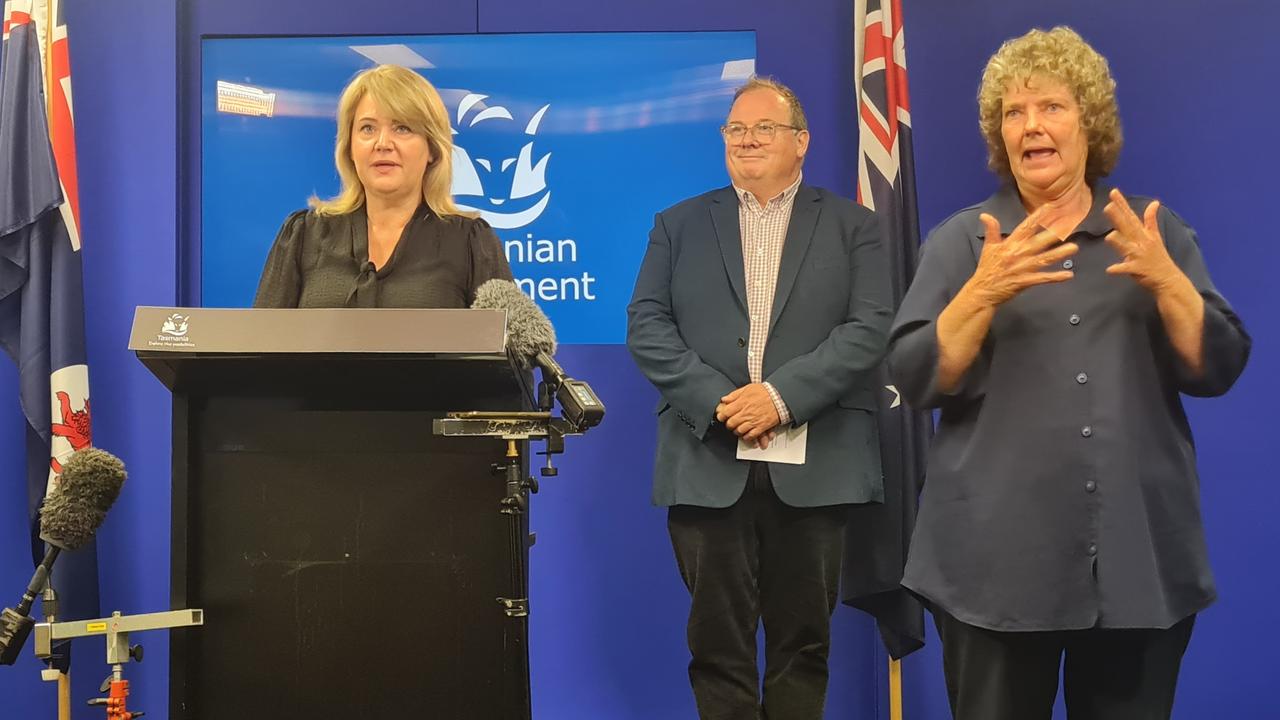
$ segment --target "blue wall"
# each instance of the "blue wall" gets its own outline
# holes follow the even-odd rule
[[[136,613],[168,610],[169,394],[125,350],[133,308],[140,304],[171,304],[175,299],[175,87],[176,17],[174,5],[150,0],[115,0],[105,3],[71,0],[67,5],[78,147],[87,332],[95,443],[122,457],[129,471],[128,486],[98,535],[103,610]],[[0,361],[0,476],[9,482],[0,483],[0,524],[7,529],[0,553],[0,588],[16,594],[2,603],[14,604],[32,572],[23,530],[23,449],[14,370],[7,361]],[[20,666],[0,669],[0,717],[24,720],[55,717],[55,688],[42,682],[29,645]],[[146,662],[127,675],[137,683],[130,703],[159,717],[167,716],[167,637],[150,632],[132,639],[146,645]],[[76,717],[92,717],[103,712],[82,707],[109,672],[102,638],[78,642],[73,680]]]
[[[905,0],[922,222],[927,227],[984,196],[993,183],[986,170],[972,102],[981,65],[1001,40],[1034,25],[1072,23],[1113,62],[1129,142],[1114,180],[1126,190],[1157,195],[1199,229],[1211,272],[1255,334],[1254,362],[1227,399],[1190,402],[1201,460],[1206,525],[1222,598],[1199,622],[1186,663],[1176,716],[1184,720],[1216,716],[1258,718],[1280,715],[1271,689],[1277,636],[1264,603],[1280,591],[1270,560],[1280,548],[1271,517],[1280,495],[1264,462],[1275,381],[1277,324],[1264,273],[1280,264],[1265,214],[1277,159],[1271,128],[1279,102],[1268,87],[1280,66],[1280,52],[1267,34],[1280,20],[1280,6],[1253,0],[1189,0],[1179,3],[1044,0],[1023,6],[997,0]],[[851,0],[608,3],[447,0],[425,4],[370,0],[358,4],[238,0],[168,3],[152,0],[72,1],[69,9],[82,193],[90,354],[97,442],[127,461],[131,482],[101,533],[104,611],[145,612],[168,608],[169,412],[167,394],[123,348],[134,305],[169,304],[190,295],[193,278],[179,275],[178,238],[199,231],[190,175],[178,176],[178,122],[196,114],[179,90],[195,80],[196,39],[200,33],[304,34],[746,29],[758,32],[758,68],[793,85],[808,108],[815,141],[805,172],[810,180],[851,196],[854,190],[856,141],[852,93]],[[533,592],[534,695],[539,717],[552,720],[692,717],[684,675],[683,614],[687,604],[667,546],[663,512],[647,507],[654,393],[616,346],[568,347],[561,358],[571,372],[589,378],[610,405],[609,422],[573,444],[561,474],[536,499]],[[852,611],[840,611],[837,621],[830,718],[883,718],[878,686],[881,661],[869,623]],[[936,643],[906,661],[907,718],[916,720],[947,718]],[[52,717],[52,695],[28,654],[20,667],[0,669],[2,717]],[[146,663],[129,668],[136,706],[159,718],[167,716],[167,641],[151,633]],[[0,362],[0,457],[3,476],[21,478],[22,447],[13,368]],[[15,529],[0,547],[0,587],[18,593],[30,575],[23,534]],[[79,645],[76,680],[78,705],[106,673],[100,640]],[[20,481],[0,487],[0,527],[20,528],[24,522]]]

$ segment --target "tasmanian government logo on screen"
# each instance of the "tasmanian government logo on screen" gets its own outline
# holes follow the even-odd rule
[[[552,154],[541,155],[534,163],[534,145],[540,123],[550,106],[544,103],[518,131],[501,135],[506,142],[481,144],[473,154],[464,144],[471,144],[471,133],[455,131],[453,158],[454,175],[452,192],[461,209],[478,212],[493,228],[503,230],[520,228],[530,224],[542,214],[551,198],[546,179],[546,169]],[[457,108],[457,127],[469,129],[486,122],[494,125],[516,122],[510,111],[502,105],[482,106],[488,95],[468,93]]]
[[[453,195],[461,210],[476,212],[497,231],[519,287],[534,299],[543,302],[575,301],[596,302],[597,275],[579,268],[579,243],[570,237],[550,239],[535,236],[535,222],[544,214],[553,196],[546,175],[554,153],[539,146],[538,132],[552,105],[542,102],[526,119],[488,95],[468,91],[461,99],[454,114]]]

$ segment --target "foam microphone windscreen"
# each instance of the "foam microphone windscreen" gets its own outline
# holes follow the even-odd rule
[[[543,352],[553,356],[556,348],[555,333],[552,324],[540,308],[510,280],[492,279],[482,284],[476,291],[476,298],[472,307],[478,309],[502,309],[507,311],[507,322],[508,348],[525,367],[530,366],[532,359]]]
[[[89,542],[104,520],[106,514],[118,497],[126,476],[123,463],[115,456],[105,451],[90,447],[75,452],[64,464],[60,479],[54,490],[47,495],[42,506],[40,527],[42,540],[65,550],[74,550]]]

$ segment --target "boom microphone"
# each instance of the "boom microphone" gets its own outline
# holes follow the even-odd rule
[[[539,307],[510,280],[492,279],[479,286],[472,307],[478,309],[501,309],[507,312],[508,347],[519,363],[528,368],[541,352],[553,356],[556,350],[555,331],[550,321]]]
[[[45,499],[41,511],[40,538],[50,546],[32,578],[17,608],[5,608],[0,614],[0,665],[13,665],[34,624],[29,613],[35,598],[43,591],[54,563],[62,550],[74,550],[89,542],[102,523],[108,511],[118,497],[126,475],[122,461],[111,454],[96,448],[85,448],[73,454],[65,463],[57,486]]]
[[[507,312],[507,346],[524,368],[535,364],[541,371],[543,380],[552,390],[560,402],[564,418],[581,432],[600,423],[604,414],[604,405],[586,383],[569,377],[554,358],[556,347],[555,331],[550,321],[537,305],[510,280],[492,279],[482,284],[477,290],[473,309],[501,309]]]
[[[90,447],[74,453],[65,464],[57,488],[45,498],[41,514],[41,539],[53,546],[66,550],[74,550],[88,543],[101,525],[107,513],[118,497],[127,475],[121,460],[106,451]]]

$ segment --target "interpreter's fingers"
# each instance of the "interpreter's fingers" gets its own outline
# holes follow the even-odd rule
[[[1134,248],[1134,245],[1130,238],[1118,230],[1113,230],[1104,235],[1104,241],[1110,246],[1122,257],[1128,257]]]
[[[1027,286],[1063,282],[1072,279],[1075,274],[1071,271],[1059,271],[1055,272],[1045,272],[1028,274],[1023,281],[1023,285]]]
[[[1077,253],[1079,248],[1078,244],[1068,242],[1049,249],[1039,254],[1037,258],[1043,266],[1055,264]]]
[[[1144,213],[1144,226],[1151,238],[1161,238],[1158,223],[1158,214],[1161,203],[1157,200],[1153,200],[1147,207]]]
[[[1110,194],[1110,201],[1104,208],[1104,213],[1115,225],[1116,230],[1127,236],[1132,241],[1140,241],[1143,228],[1143,223],[1133,210],[1127,199],[1117,190],[1113,189]]]
[[[1025,241],[1027,250],[1032,253],[1038,253],[1059,243],[1062,240],[1052,231],[1047,229],[1038,232]]]
[[[979,219],[985,230],[985,242],[990,243],[1001,242],[1003,238],[998,220],[991,215],[986,213],[981,213]]]
[[[1048,212],[1047,206],[1043,205],[1033,211],[1020,223],[1015,228],[1009,235],[1009,240],[1023,240],[1034,236],[1043,230],[1044,222]]]

